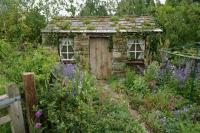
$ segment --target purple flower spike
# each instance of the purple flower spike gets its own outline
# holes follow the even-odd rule
[[[36,118],[40,118],[43,113],[42,114],[42,110],[38,110],[35,114]]]
[[[42,124],[40,123],[36,123],[35,126],[35,128],[40,129],[42,126]]]
[[[75,65],[73,64],[67,64],[64,69],[64,75],[66,75],[71,78],[74,76],[75,72]]]

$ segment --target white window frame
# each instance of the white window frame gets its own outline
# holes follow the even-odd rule
[[[128,49],[127,52],[129,58],[130,54],[130,53],[134,53],[134,58],[132,58],[130,59],[137,60],[142,60],[145,58],[143,57],[142,59],[138,59],[137,57],[137,53],[143,53],[144,56],[145,44],[145,40],[141,39],[128,39],[128,43],[127,44]],[[143,45],[144,49],[143,47],[143,50],[138,51],[137,49],[137,45]],[[132,45],[134,45],[134,50],[131,50]],[[142,50],[142,47],[141,48]]]
[[[61,59],[61,61],[73,61],[76,60],[72,57],[73,58],[69,58],[69,55],[72,54],[74,55],[74,42],[72,38],[60,38],[59,50],[60,54],[59,52]],[[65,45],[67,47],[67,51],[66,52],[62,52],[62,49]],[[73,52],[69,51],[68,47],[71,46],[72,44],[72,48]],[[67,56],[67,58],[64,58],[63,54],[66,54]],[[67,41],[69,41],[66,45],[65,42]]]

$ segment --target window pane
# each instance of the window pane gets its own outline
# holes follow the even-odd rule
[[[135,51],[135,44],[134,44],[130,46],[132,47],[128,50],[131,51]]]
[[[62,46],[61,52],[67,52],[67,46]]]
[[[64,45],[68,45],[68,40],[65,40],[64,43]]]
[[[73,52],[73,47],[72,46],[68,46],[68,52]]]
[[[141,46],[140,45],[136,45],[137,51],[142,51]]]
[[[68,45],[71,45],[72,47],[73,43],[72,39],[69,39],[68,41]]]
[[[69,59],[74,59],[74,54],[69,54]]]
[[[65,59],[67,59],[67,54],[62,54],[62,58]]]
[[[135,52],[131,52],[130,51],[129,56],[131,59],[135,59]]]
[[[136,55],[137,57],[135,58],[140,59],[144,59],[144,53],[142,52],[137,52]]]

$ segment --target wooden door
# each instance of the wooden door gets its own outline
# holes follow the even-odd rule
[[[104,79],[108,78],[111,74],[112,70],[112,52],[110,52],[108,47],[109,43],[109,42],[108,38],[104,37],[91,37],[90,40],[90,65],[91,73],[93,73],[96,77],[98,79]]]

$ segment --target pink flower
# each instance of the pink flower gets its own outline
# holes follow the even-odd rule
[[[42,114],[42,110],[38,110],[35,114],[36,118],[40,118],[43,113]]]
[[[36,128],[38,129],[42,127],[42,124],[40,123],[36,123],[35,125],[35,129]]]

